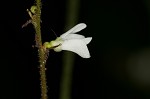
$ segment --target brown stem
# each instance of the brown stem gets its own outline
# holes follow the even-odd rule
[[[38,53],[39,57],[40,69],[40,74],[41,88],[41,99],[48,99],[47,92],[47,87],[46,82],[47,84],[46,79],[46,70],[45,65],[46,61],[45,58],[45,54],[47,54],[43,49],[42,45],[41,32],[41,28],[40,24],[41,20],[41,0],[36,0],[37,11],[36,15],[35,24],[33,24],[36,32],[36,35],[38,39],[36,40],[36,44],[38,44]]]

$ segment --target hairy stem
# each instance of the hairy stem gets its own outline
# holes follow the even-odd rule
[[[46,82],[47,84],[46,79],[46,74],[45,69],[46,71],[45,65],[46,61],[45,60],[45,53],[42,47],[42,43],[41,32],[41,28],[40,24],[41,20],[41,0],[36,0],[37,11],[36,16],[34,27],[36,32],[37,39],[36,40],[36,44],[38,44],[38,53],[39,57],[40,69],[40,74],[41,88],[41,99],[47,99],[48,98],[47,93],[47,87]]]

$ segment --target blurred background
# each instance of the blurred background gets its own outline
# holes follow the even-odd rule
[[[50,51],[48,61],[46,66],[47,70],[47,82],[49,99],[121,99],[150,99],[150,0],[77,0],[42,0],[42,21],[41,25],[42,29],[42,38],[43,42],[53,40],[57,38],[51,30],[52,28],[59,37],[63,33],[77,24],[83,22],[87,24],[87,28],[79,33],[88,37],[94,37],[88,46],[91,56],[89,59],[84,59],[73,53],[64,51],[57,53]],[[1,43],[1,60],[0,58],[1,65],[0,74],[1,78],[0,83],[0,91],[1,89],[0,99],[40,99],[40,88],[39,73],[37,53],[37,49],[32,47],[34,44],[34,30],[32,24],[31,24],[24,28],[20,27],[30,18],[25,10],[28,9],[35,3],[31,0],[10,0],[1,2],[1,16],[0,20],[1,28]]]

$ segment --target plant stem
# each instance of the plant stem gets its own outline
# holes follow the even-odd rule
[[[60,91],[60,95],[59,99],[71,99],[72,97],[72,93],[71,95],[72,91],[71,89],[72,87],[73,72],[74,64],[74,54],[69,52],[64,52],[63,59],[63,64],[62,75],[61,80]],[[67,0],[66,2],[67,8],[66,15],[67,13],[66,18],[66,24],[65,31],[72,27],[77,23],[78,23],[78,17],[80,4],[80,0]],[[71,27],[68,27],[69,26]]]
[[[45,69],[46,71],[45,65],[46,61],[45,60],[45,53],[42,47],[42,43],[41,32],[41,25],[40,27],[41,19],[41,0],[36,0],[37,11],[36,16],[35,23],[37,24],[34,25],[36,33],[37,39],[36,40],[36,44],[38,44],[38,53],[39,57],[40,69],[40,74],[41,88],[41,99],[48,99],[47,92],[47,87],[46,82],[47,84],[46,79],[46,74]]]

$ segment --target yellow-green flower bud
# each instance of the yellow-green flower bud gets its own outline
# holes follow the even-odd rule
[[[34,14],[35,14],[37,10],[37,6],[31,6],[30,11]]]

